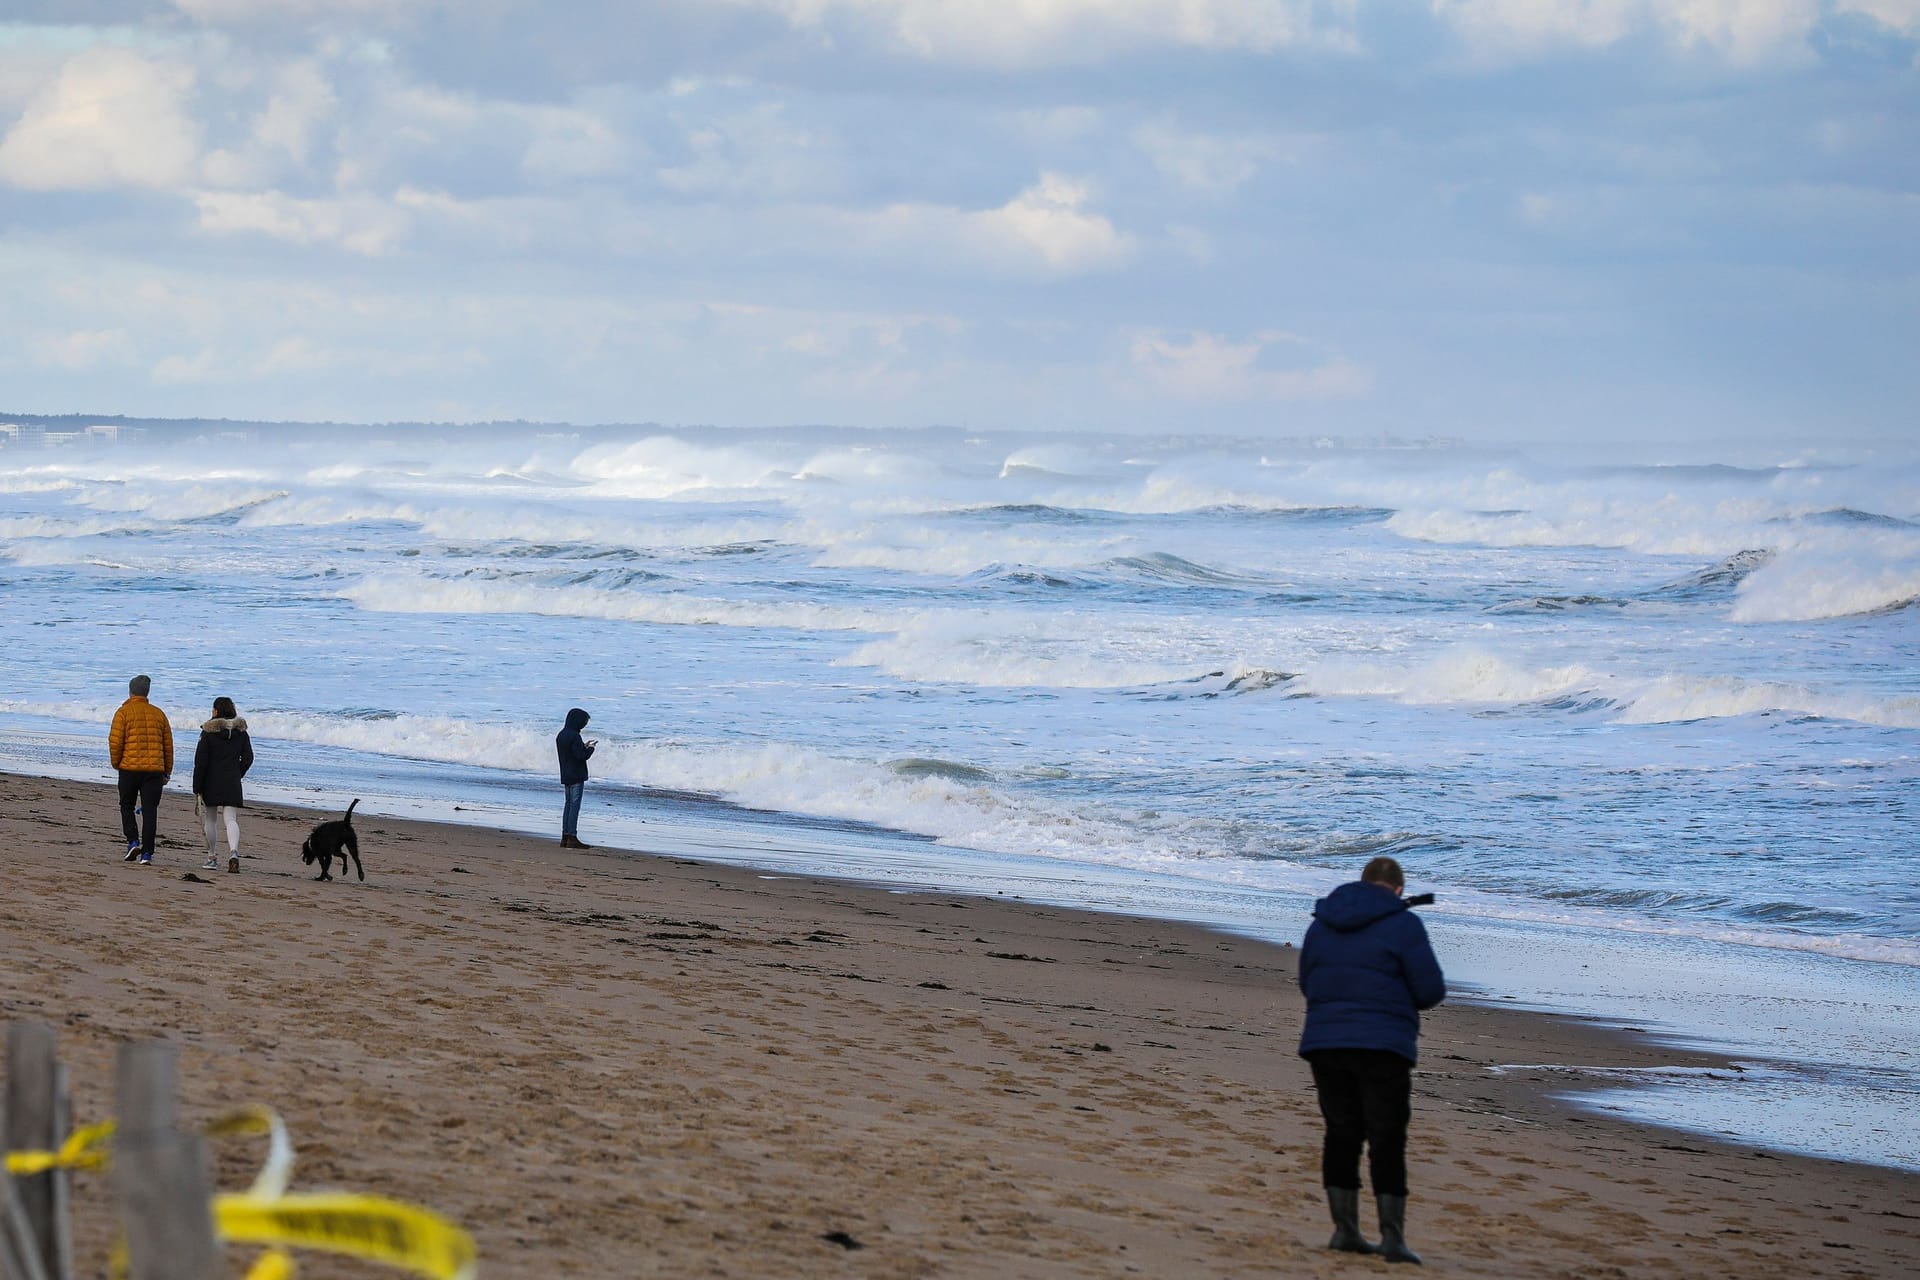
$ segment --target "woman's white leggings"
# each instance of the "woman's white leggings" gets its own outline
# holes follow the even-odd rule
[[[209,805],[204,807],[203,821],[208,855],[212,855],[215,850],[219,821],[224,818],[229,853],[238,853],[240,841],[238,806],[215,806]]]

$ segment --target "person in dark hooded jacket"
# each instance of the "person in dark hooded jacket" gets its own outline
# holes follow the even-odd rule
[[[561,781],[565,790],[561,844],[564,848],[589,849],[578,838],[577,825],[584,794],[584,786],[589,777],[588,762],[598,744],[595,740],[584,740],[580,732],[590,721],[589,713],[578,707],[568,710],[564,727],[555,737]]]
[[[224,822],[228,851],[227,870],[238,874],[240,837],[238,811],[244,804],[242,780],[254,761],[246,719],[240,718],[233,700],[222,696],[213,700],[213,717],[203,723],[193,762],[193,790],[202,818],[208,854],[202,869],[215,870],[219,865],[216,851],[220,825]]]
[[[1299,1051],[1309,1062],[1326,1128],[1322,1156],[1322,1178],[1336,1230],[1328,1247],[1356,1253],[1377,1253],[1389,1261],[1419,1263],[1403,1237],[1407,1194],[1405,1147],[1410,1113],[1411,1071],[1417,1057],[1420,1012],[1442,1002],[1446,983],[1421,921],[1403,900],[1404,873],[1395,859],[1377,856],[1366,865],[1359,881],[1342,885],[1317,903],[1301,947],[1297,976],[1308,1005]],[[1366,1242],[1358,1222],[1359,1164],[1363,1143],[1369,1150],[1369,1170],[1383,1238],[1377,1247]]]

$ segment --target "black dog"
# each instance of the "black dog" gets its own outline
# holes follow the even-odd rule
[[[357,798],[349,806],[342,819],[327,821],[316,827],[302,845],[302,862],[310,865],[317,861],[320,865],[319,881],[331,881],[330,869],[334,859],[338,859],[344,871],[350,855],[360,881],[365,881],[365,877],[358,851],[356,834],[351,823],[351,815],[358,802]]]

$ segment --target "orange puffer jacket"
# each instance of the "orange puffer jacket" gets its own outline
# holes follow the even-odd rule
[[[172,731],[166,715],[142,696],[130,696],[114,714],[109,739],[111,766],[120,771],[172,774],[174,756]]]

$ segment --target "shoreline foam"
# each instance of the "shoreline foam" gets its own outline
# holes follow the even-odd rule
[[[1727,942],[1725,938],[1582,921],[1462,913],[1443,904],[1425,912],[1458,998],[1563,1015],[1623,1028],[1747,1066],[1724,1083],[1680,1082],[1593,1094],[1588,1104],[1687,1134],[1727,1136],[1773,1150],[1920,1171],[1920,1137],[1909,1121],[1920,1078],[1902,1047],[1920,1038],[1920,970],[1883,960]],[[1245,884],[1152,870],[964,849],[869,825],[741,808],[703,796],[642,791],[603,780],[589,790],[588,822],[596,841],[736,866],[908,889],[958,893],[1181,922],[1275,943],[1289,943],[1303,933],[1316,888]],[[318,786],[261,785],[252,789],[259,799],[303,806],[317,793],[364,795],[363,814],[542,833],[552,820],[552,785],[510,771],[319,752],[283,742],[278,775],[307,777]],[[59,735],[48,741],[62,753],[31,770],[81,780],[98,778],[94,744]],[[393,792],[408,783],[421,789],[411,800]]]

